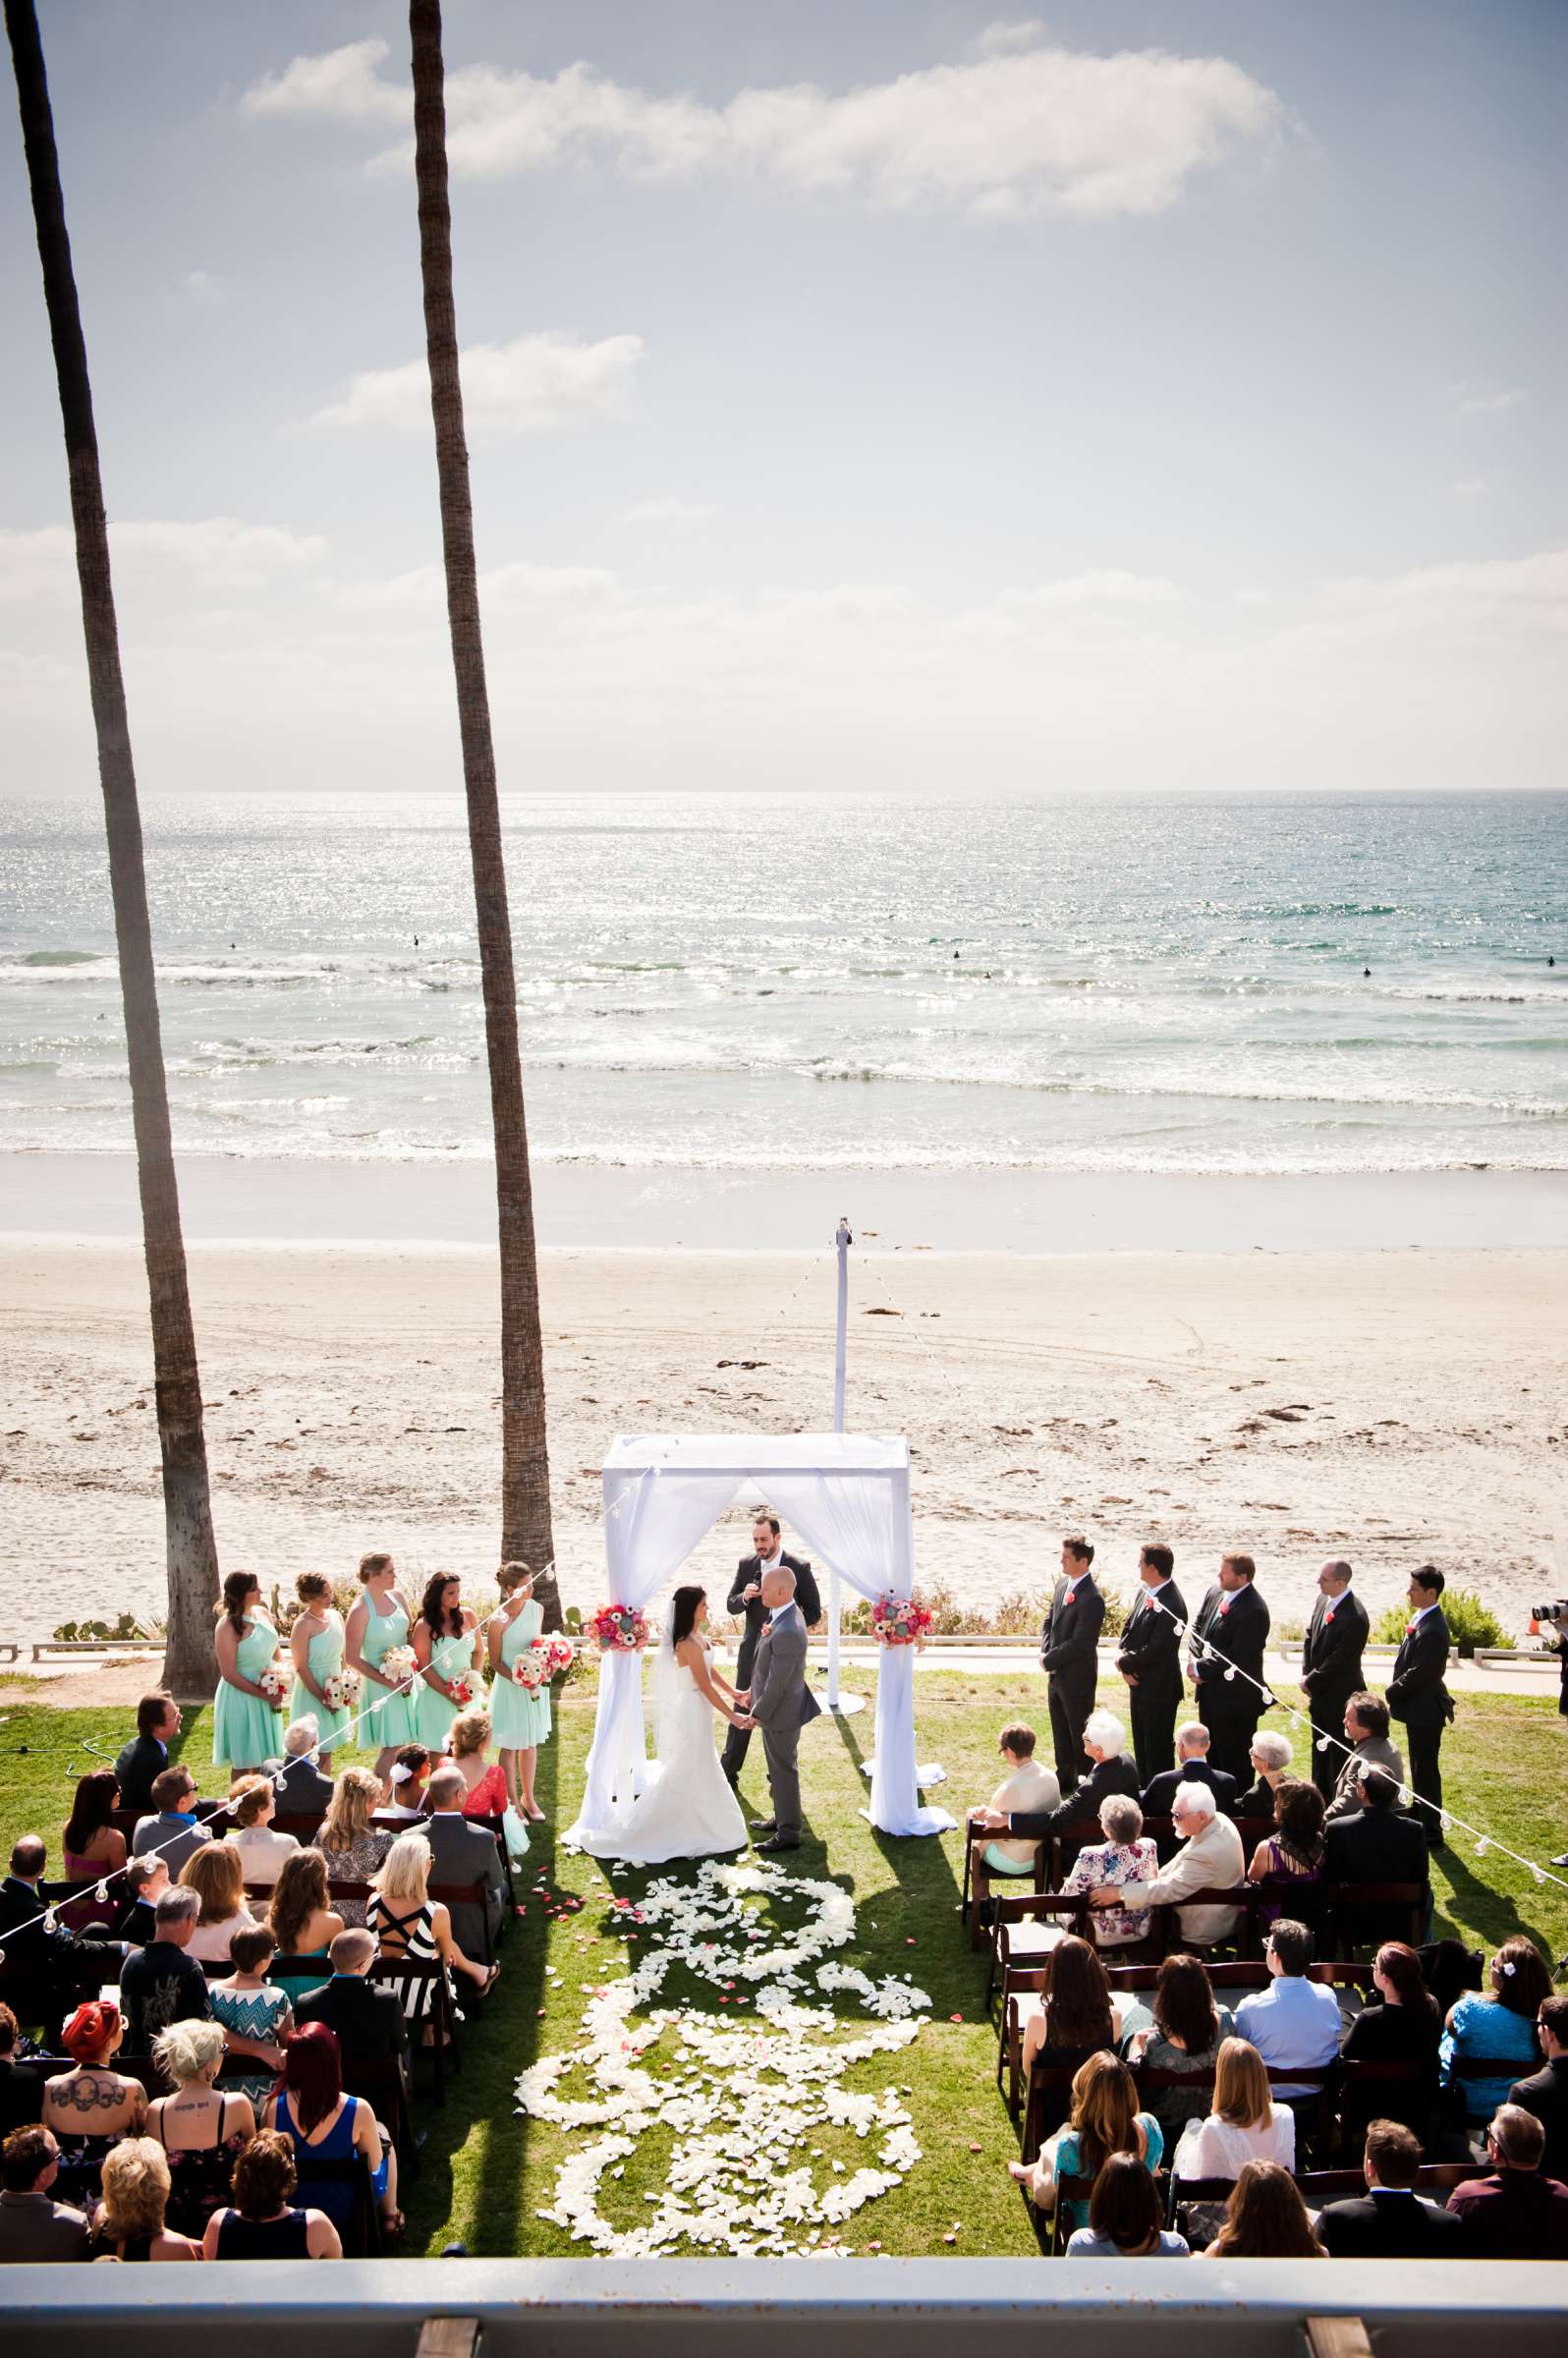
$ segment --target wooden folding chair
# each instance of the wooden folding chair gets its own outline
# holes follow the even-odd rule
[[[444,1967],[439,1959],[417,1961],[383,1954],[370,1968],[368,1978],[374,1983],[396,1990],[399,1984],[429,1983],[431,2001],[417,2023],[411,2018],[411,2062],[427,2055],[432,2065],[433,2092],[437,2105],[445,2105],[447,2061],[456,2072],[462,2068],[457,2043],[458,2027]],[[423,2046],[422,2031],[428,2023],[433,2035],[429,2047]]]
[[[1429,1886],[1423,1882],[1386,1882],[1382,1883],[1325,1883],[1319,1887],[1323,1911],[1322,1919],[1333,1946],[1347,1960],[1356,1948],[1374,1950],[1389,1938],[1402,1939],[1419,1948],[1425,1937]],[[1402,1930],[1371,1932],[1365,1920],[1373,1911],[1386,1928],[1390,1918],[1383,1911],[1406,1909],[1408,1919]]]
[[[1091,1911],[1087,1895],[1053,1891],[996,1895],[994,1902],[995,1916],[985,1996],[987,2012],[992,2004],[1000,1976],[1003,2007],[1009,1988],[1009,1969],[1016,1961],[1032,1967],[1054,1943],[1043,1937],[1038,1928],[1043,1919],[1069,1917],[1071,1930],[1087,1937]]]

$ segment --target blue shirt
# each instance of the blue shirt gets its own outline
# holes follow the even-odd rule
[[[1072,2234],[1066,2248],[1066,2257],[1076,2259],[1165,2258],[1190,2256],[1190,2246],[1184,2237],[1172,2231],[1159,2230],[1157,2245],[1152,2252],[1132,2254],[1123,2253],[1110,2237],[1101,2235],[1090,2227],[1081,2227]]]
[[[1300,1976],[1275,1977],[1267,1990],[1247,1996],[1235,2011],[1235,2035],[1253,2045],[1267,2067],[1278,2070],[1292,2067],[1318,2069],[1334,2061],[1339,2053],[1342,2027],[1338,2002],[1331,1989]],[[1277,2099],[1314,2093],[1308,2087],[1281,2085],[1272,2090]]]

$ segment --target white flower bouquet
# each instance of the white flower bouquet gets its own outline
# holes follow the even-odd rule
[[[418,1672],[418,1660],[412,1645],[401,1645],[388,1648],[382,1657],[379,1666],[382,1676],[393,1689],[405,1688]]]
[[[263,1669],[257,1678],[256,1683],[269,1707],[275,1711],[283,1710],[291,1691],[292,1679],[291,1668],[282,1656],[277,1656]]]

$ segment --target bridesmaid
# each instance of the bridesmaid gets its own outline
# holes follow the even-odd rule
[[[489,1701],[493,1734],[510,1800],[526,1819],[537,1823],[545,1819],[534,1798],[536,1747],[550,1735],[552,1720],[548,1683],[532,1692],[516,1684],[511,1673],[516,1660],[541,1633],[543,1609],[533,1597],[533,1576],[528,1564],[514,1560],[502,1565],[497,1576],[503,1601],[499,1612],[489,1620],[487,1640],[489,1659],[495,1675]]]
[[[306,1572],[299,1575],[295,1589],[303,1609],[296,1617],[289,1636],[295,1675],[289,1706],[291,1721],[312,1714],[318,1722],[317,1766],[323,1775],[330,1775],[332,1750],[349,1732],[353,1715],[346,1707],[331,1708],[324,1692],[328,1680],[343,1673],[346,1637],[342,1618],[333,1605],[330,1580],[320,1572]]]
[[[261,1607],[259,1581],[243,1570],[226,1576],[215,1642],[219,1681],[213,1711],[213,1760],[216,1765],[228,1764],[233,1770],[256,1769],[282,1754],[283,1721],[281,1713],[270,1705],[255,1681],[278,1652],[278,1633]]]
[[[460,1707],[451,1694],[451,1682],[466,1675],[473,1691],[470,1701],[476,1704],[482,1697],[482,1640],[475,1612],[461,1603],[461,1583],[456,1576],[436,1572],[425,1585],[413,1641],[421,1675],[416,1687],[415,1729],[417,1740],[433,1751],[444,1751],[451,1724]]]
[[[362,1676],[362,1741],[378,1746],[375,1769],[384,1782],[399,1749],[415,1740],[415,1690],[408,1686],[397,1692],[379,1668],[388,1650],[408,1644],[412,1618],[407,1600],[397,1585],[394,1558],[387,1552],[371,1552],[362,1558],[358,1569],[363,1593],[350,1611],[346,1628],[347,1662]]]

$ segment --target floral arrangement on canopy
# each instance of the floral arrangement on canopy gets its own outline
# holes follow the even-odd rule
[[[601,1653],[640,1653],[647,1647],[650,1634],[647,1622],[641,1613],[626,1605],[612,1603],[598,1608],[591,1617],[588,1628]]]
[[[353,1708],[359,1701],[361,1685],[359,1672],[346,1668],[329,1676],[324,1683],[323,1692],[328,1710],[335,1712]]]
[[[382,1675],[393,1689],[405,1687],[414,1679],[418,1670],[418,1658],[411,1645],[389,1647],[382,1656],[379,1664]]]
[[[879,1599],[872,1607],[871,1618],[872,1635],[881,1645],[922,1648],[934,1623],[932,1611],[915,1597],[899,1598],[889,1596]]]
[[[275,1711],[283,1709],[291,1691],[293,1671],[280,1655],[266,1665],[258,1675],[256,1685],[269,1706]]]

